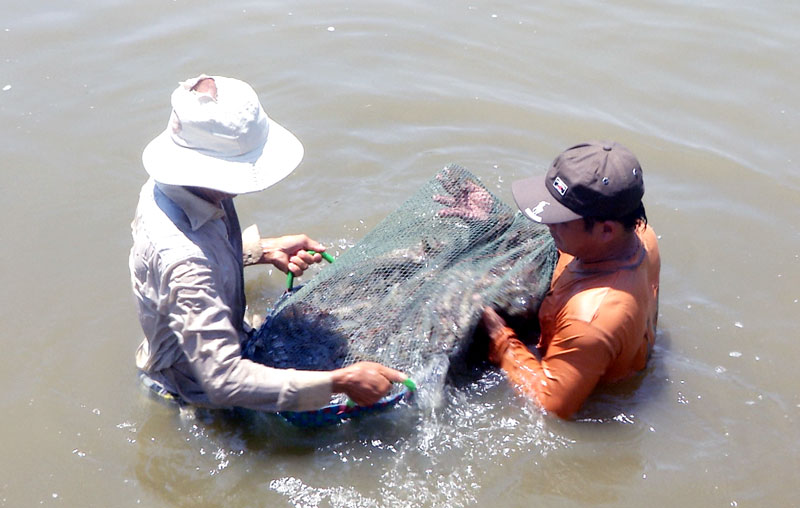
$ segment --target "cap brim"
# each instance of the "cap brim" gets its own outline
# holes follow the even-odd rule
[[[536,222],[544,224],[554,224],[566,222],[582,218],[580,216],[556,200],[546,187],[546,175],[532,177],[512,182],[512,193],[517,205],[526,217]]]
[[[304,153],[303,145],[292,133],[269,118],[269,134],[266,142],[261,148],[236,157],[222,157],[207,155],[200,151],[180,146],[173,141],[168,128],[145,147],[142,156],[142,160],[145,170],[157,181],[165,184],[208,188],[231,194],[244,194],[263,190],[285,178],[301,163]]]

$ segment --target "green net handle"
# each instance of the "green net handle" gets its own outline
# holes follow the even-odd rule
[[[293,285],[294,278],[294,274],[290,271],[287,275],[287,280],[286,287],[287,291],[292,289]],[[330,263],[333,263],[335,258],[326,252],[320,252],[323,259]],[[312,250],[307,250],[308,253],[312,255],[316,254],[316,251]]]

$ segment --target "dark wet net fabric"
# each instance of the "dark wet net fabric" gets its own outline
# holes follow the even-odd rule
[[[431,364],[437,364],[442,372],[463,367],[484,306],[490,305],[506,316],[535,320],[539,306],[548,288],[558,254],[546,227],[532,222],[491,194],[470,172],[456,165],[442,170],[356,244],[301,287],[281,299],[262,326],[245,346],[245,356],[272,367],[330,371],[363,360],[379,362],[409,374],[414,380],[430,380]]]

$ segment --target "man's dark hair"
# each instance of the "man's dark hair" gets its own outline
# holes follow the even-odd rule
[[[645,209],[643,203],[640,202],[639,206],[631,212],[624,216],[619,218],[587,217],[583,217],[584,225],[586,231],[590,231],[593,229],[595,222],[602,222],[608,220],[613,220],[621,223],[627,231],[632,231],[635,227],[647,225],[647,219]]]

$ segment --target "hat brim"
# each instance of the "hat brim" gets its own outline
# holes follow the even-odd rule
[[[263,190],[285,178],[301,163],[304,153],[303,145],[292,133],[271,119],[268,119],[269,127],[267,140],[263,146],[248,153],[234,157],[223,157],[208,155],[200,151],[178,145],[172,140],[169,127],[146,146],[142,155],[142,161],[145,169],[154,180],[166,184],[207,188],[231,194],[244,194]]]
[[[572,221],[582,217],[559,202],[550,192],[547,187],[546,176],[532,177],[512,182],[512,194],[518,207],[528,219],[544,224],[555,224]]]

